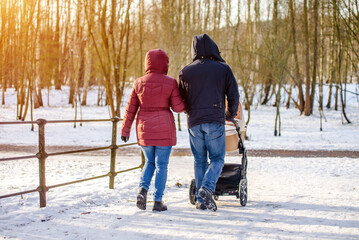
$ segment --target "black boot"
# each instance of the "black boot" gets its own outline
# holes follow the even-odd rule
[[[146,209],[147,191],[148,190],[144,188],[140,188],[137,196],[137,202],[136,204],[139,209],[144,210]]]
[[[154,211],[165,211],[167,210],[167,206],[161,201],[155,201],[153,207],[152,211],[153,210]]]
[[[203,200],[204,200],[204,204],[208,210],[215,211],[217,210],[217,208],[216,204],[212,197],[213,193],[207,189],[203,187],[201,187],[198,192],[198,193]]]

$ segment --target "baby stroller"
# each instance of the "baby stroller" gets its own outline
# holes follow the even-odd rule
[[[236,130],[226,130],[226,152],[234,151],[238,149],[239,153],[241,157],[241,164],[235,163],[225,163],[222,170],[221,174],[217,182],[215,190],[213,194],[214,200],[218,201],[219,196],[223,196],[234,195],[240,202],[241,206],[245,206],[247,202],[247,180],[246,176],[247,166],[247,152],[244,146],[244,134],[245,126],[244,121],[239,120],[235,119],[229,123],[226,123],[226,126],[234,126]],[[189,191],[189,199],[191,204],[195,205],[197,200],[196,193],[196,184],[195,179],[192,179],[190,184]]]

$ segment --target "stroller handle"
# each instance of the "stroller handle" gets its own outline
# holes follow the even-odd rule
[[[227,121],[229,121],[229,122],[233,123],[236,128],[236,131],[239,132],[240,132],[240,125],[238,120],[236,119],[232,119]]]

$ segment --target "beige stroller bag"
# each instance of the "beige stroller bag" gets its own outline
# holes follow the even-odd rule
[[[226,138],[225,136],[226,142],[226,152],[230,152],[235,150],[238,149],[239,134],[240,133],[243,142],[245,137],[246,126],[244,116],[243,108],[241,103],[239,103],[237,115],[234,119],[239,123],[240,129],[240,131],[238,134],[233,123],[226,123]]]

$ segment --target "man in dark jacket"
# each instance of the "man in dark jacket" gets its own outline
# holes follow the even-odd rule
[[[197,202],[196,208],[201,209],[209,209],[216,212],[217,207],[212,197],[218,179],[223,168],[225,152],[225,120],[232,120],[236,115],[239,102],[239,98],[238,85],[230,67],[225,62],[220,55],[219,49],[214,41],[206,34],[194,36],[192,44],[192,56],[193,62],[183,68],[179,75],[179,87],[181,95],[187,106],[187,114],[188,126],[191,149],[195,159],[194,166],[195,173]],[[226,112],[225,100],[227,97],[228,107]],[[207,164],[207,156],[209,154],[210,164]]]

